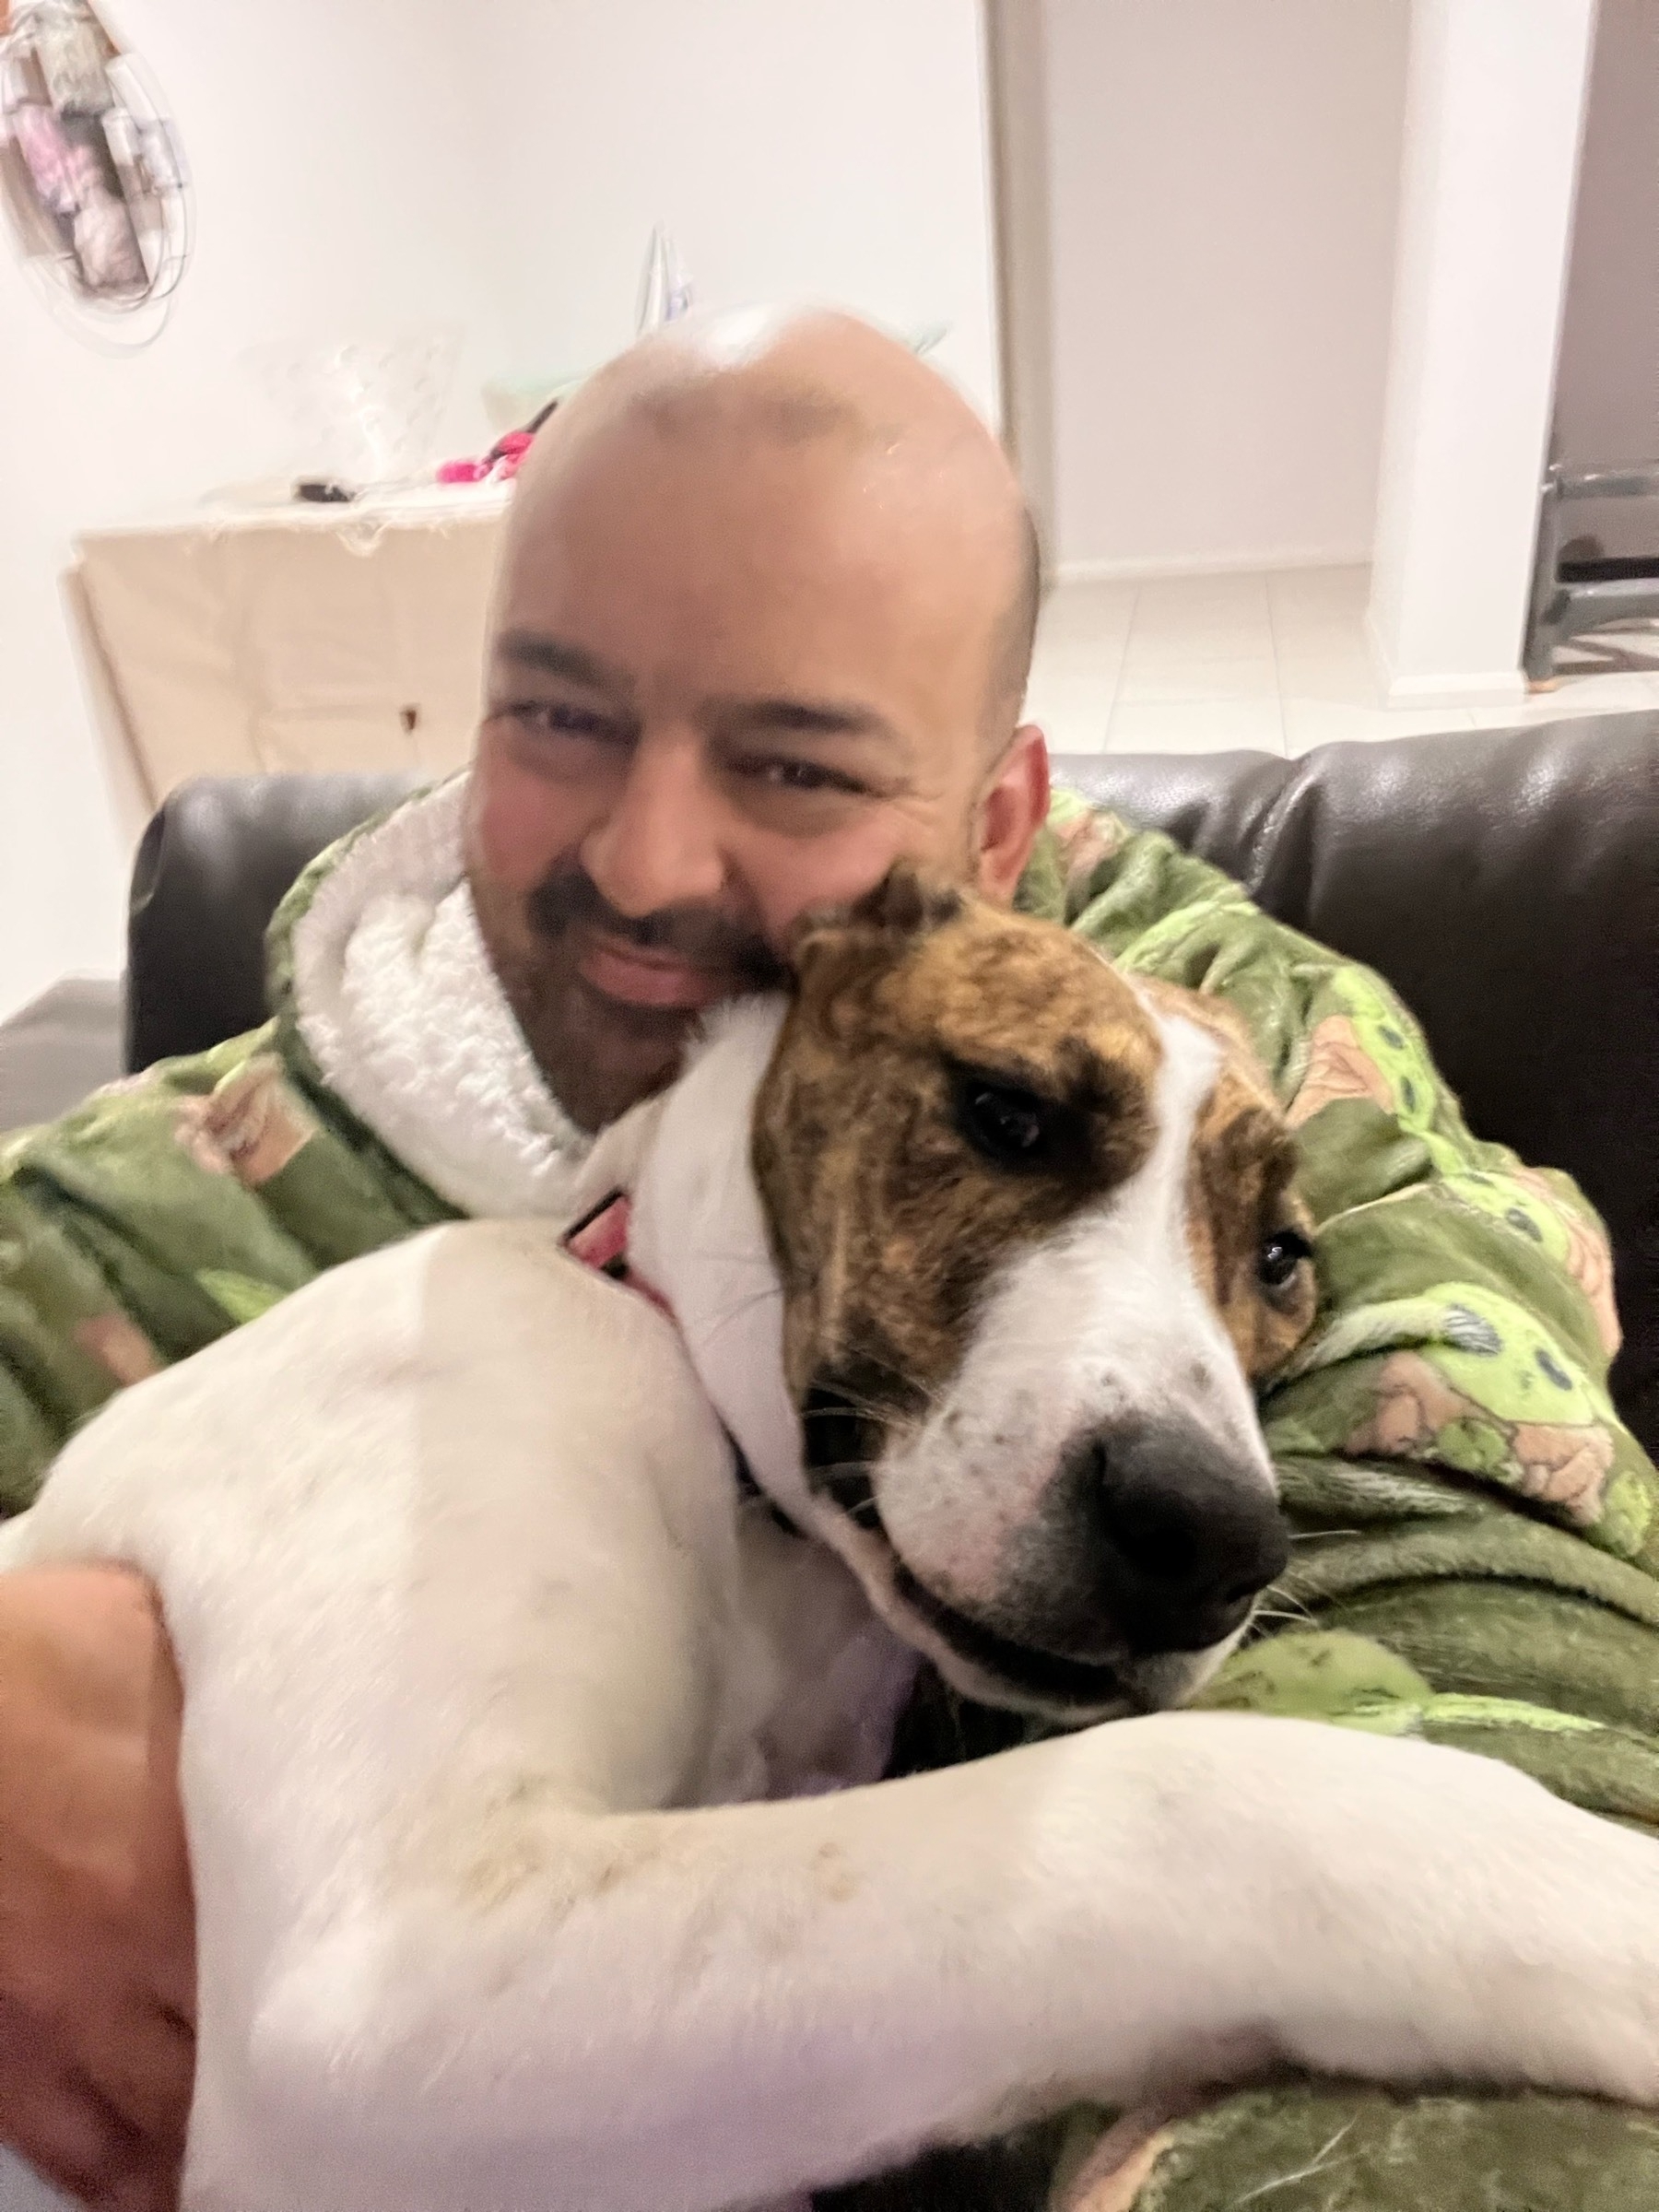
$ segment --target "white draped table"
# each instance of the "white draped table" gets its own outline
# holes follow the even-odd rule
[[[217,504],[151,525],[90,530],[78,538],[70,594],[95,677],[152,805],[190,775],[412,768],[441,773],[466,759],[477,718],[484,630],[495,552],[510,494],[500,488],[426,488],[339,506]]]

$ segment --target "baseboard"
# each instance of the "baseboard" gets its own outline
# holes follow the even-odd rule
[[[1399,709],[1509,707],[1521,705],[1529,695],[1525,677],[1519,667],[1481,671],[1436,671],[1408,676],[1398,675],[1367,610],[1364,631],[1377,683],[1380,704]]]
[[[1182,556],[1159,559],[1096,559],[1058,561],[1053,571],[1057,583],[1104,582],[1148,582],[1180,578],[1367,565],[1372,556],[1369,545],[1319,547],[1270,547],[1235,554]]]

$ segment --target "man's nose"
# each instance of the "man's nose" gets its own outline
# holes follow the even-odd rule
[[[1288,1563],[1288,1537],[1276,1500],[1258,1473],[1191,1421],[1171,1419],[1088,1439],[1079,1455],[1100,1600],[1134,1652],[1141,1654],[1205,1650],[1225,1640],[1243,1624],[1256,1597]]]
[[[723,811],[696,742],[646,734],[635,747],[616,801],[582,845],[580,859],[591,880],[617,912],[635,920],[671,907],[713,900],[725,888],[729,870],[723,839]]]

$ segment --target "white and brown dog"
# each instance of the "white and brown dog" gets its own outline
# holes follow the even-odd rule
[[[1406,2080],[1454,2076],[1659,2100],[1659,1852],[1485,1759],[1288,1721],[1172,1713],[1131,1718],[931,1776],[799,1796],[879,1773],[891,1714],[919,1650],[967,1693],[1077,1720],[1149,1712],[1188,1691],[1229,1645],[1285,1554],[1250,1388],[1308,1325],[1314,1294],[1284,1127],[1244,1053],[1199,1004],[1132,985],[1073,937],[896,879],[850,918],[806,931],[794,998],[729,1012],[678,1084],[600,1142],[590,1173],[631,1194],[633,1262],[676,1318],[573,1261],[549,1226],[479,1221],[441,1229],[333,1273],[192,1361],[125,1394],[68,1447],[7,1556],[128,1559],[159,1583],[186,1683],[183,1785],[199,1910],[199,2061],[184,2192],[187,2212],[716,2212],[899,2163],[925,2143],[975,2138],[1083,2094],[1123,2106],[1284,2065]],[[800,1542],[735,1483],[728,1431],[771,1505],[818,1542]]]

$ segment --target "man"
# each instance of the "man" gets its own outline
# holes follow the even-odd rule
[[[466,871],[484,947],[548,1088],[541,1116],[555,1158],[667,1078],[701,1010],[771,972],[787,925],[807,907],[856,895],[907,855],[1011,898],[1047,807],[1047,761],[1038,731],[1017,727],[1038,606],[1037,558],[1019,489],[997,445],[965,402],[902,347],[849,319],[819,315],[781,325],[754,315],[649,340],[594,379],[543,434],[520,482],[502,571],[465,830]],[[147,1590],[132,1577],[89,1571],[21,1575],[0,1583],[0,2138],[89,2203],[139,2212],[171,2202],[188,2100],[194,1993],[190,1893],[175,1795],[177,1690]],[[68,1423],[113,1386],[212,1332],[181,1314],[172,1342],[136,1342],[122,1314],[79,1313],[72,1260],[120,1279],[121,1261],[47,1202],[40,1145],[15,1157],[0,1194],[0,1496],[20,1505]],[[447,1180],[431,1130],[411,1136],[361,1066],[339,1078],[367,1124],[453,1206],[472,1195]],[[206,1184],[223,1165],[206,1129],[192,1132],[201,1157],[157,1165]],[[476,1098],[459,1107],[462,1153],[488,1117]],[[190,1276],[212,1275],[214,1253],[192,1249]],[[165,1245],[167,1223],[151,1219],[147,1251]],[[412,1225],[389,1215],[366,1242]]]

